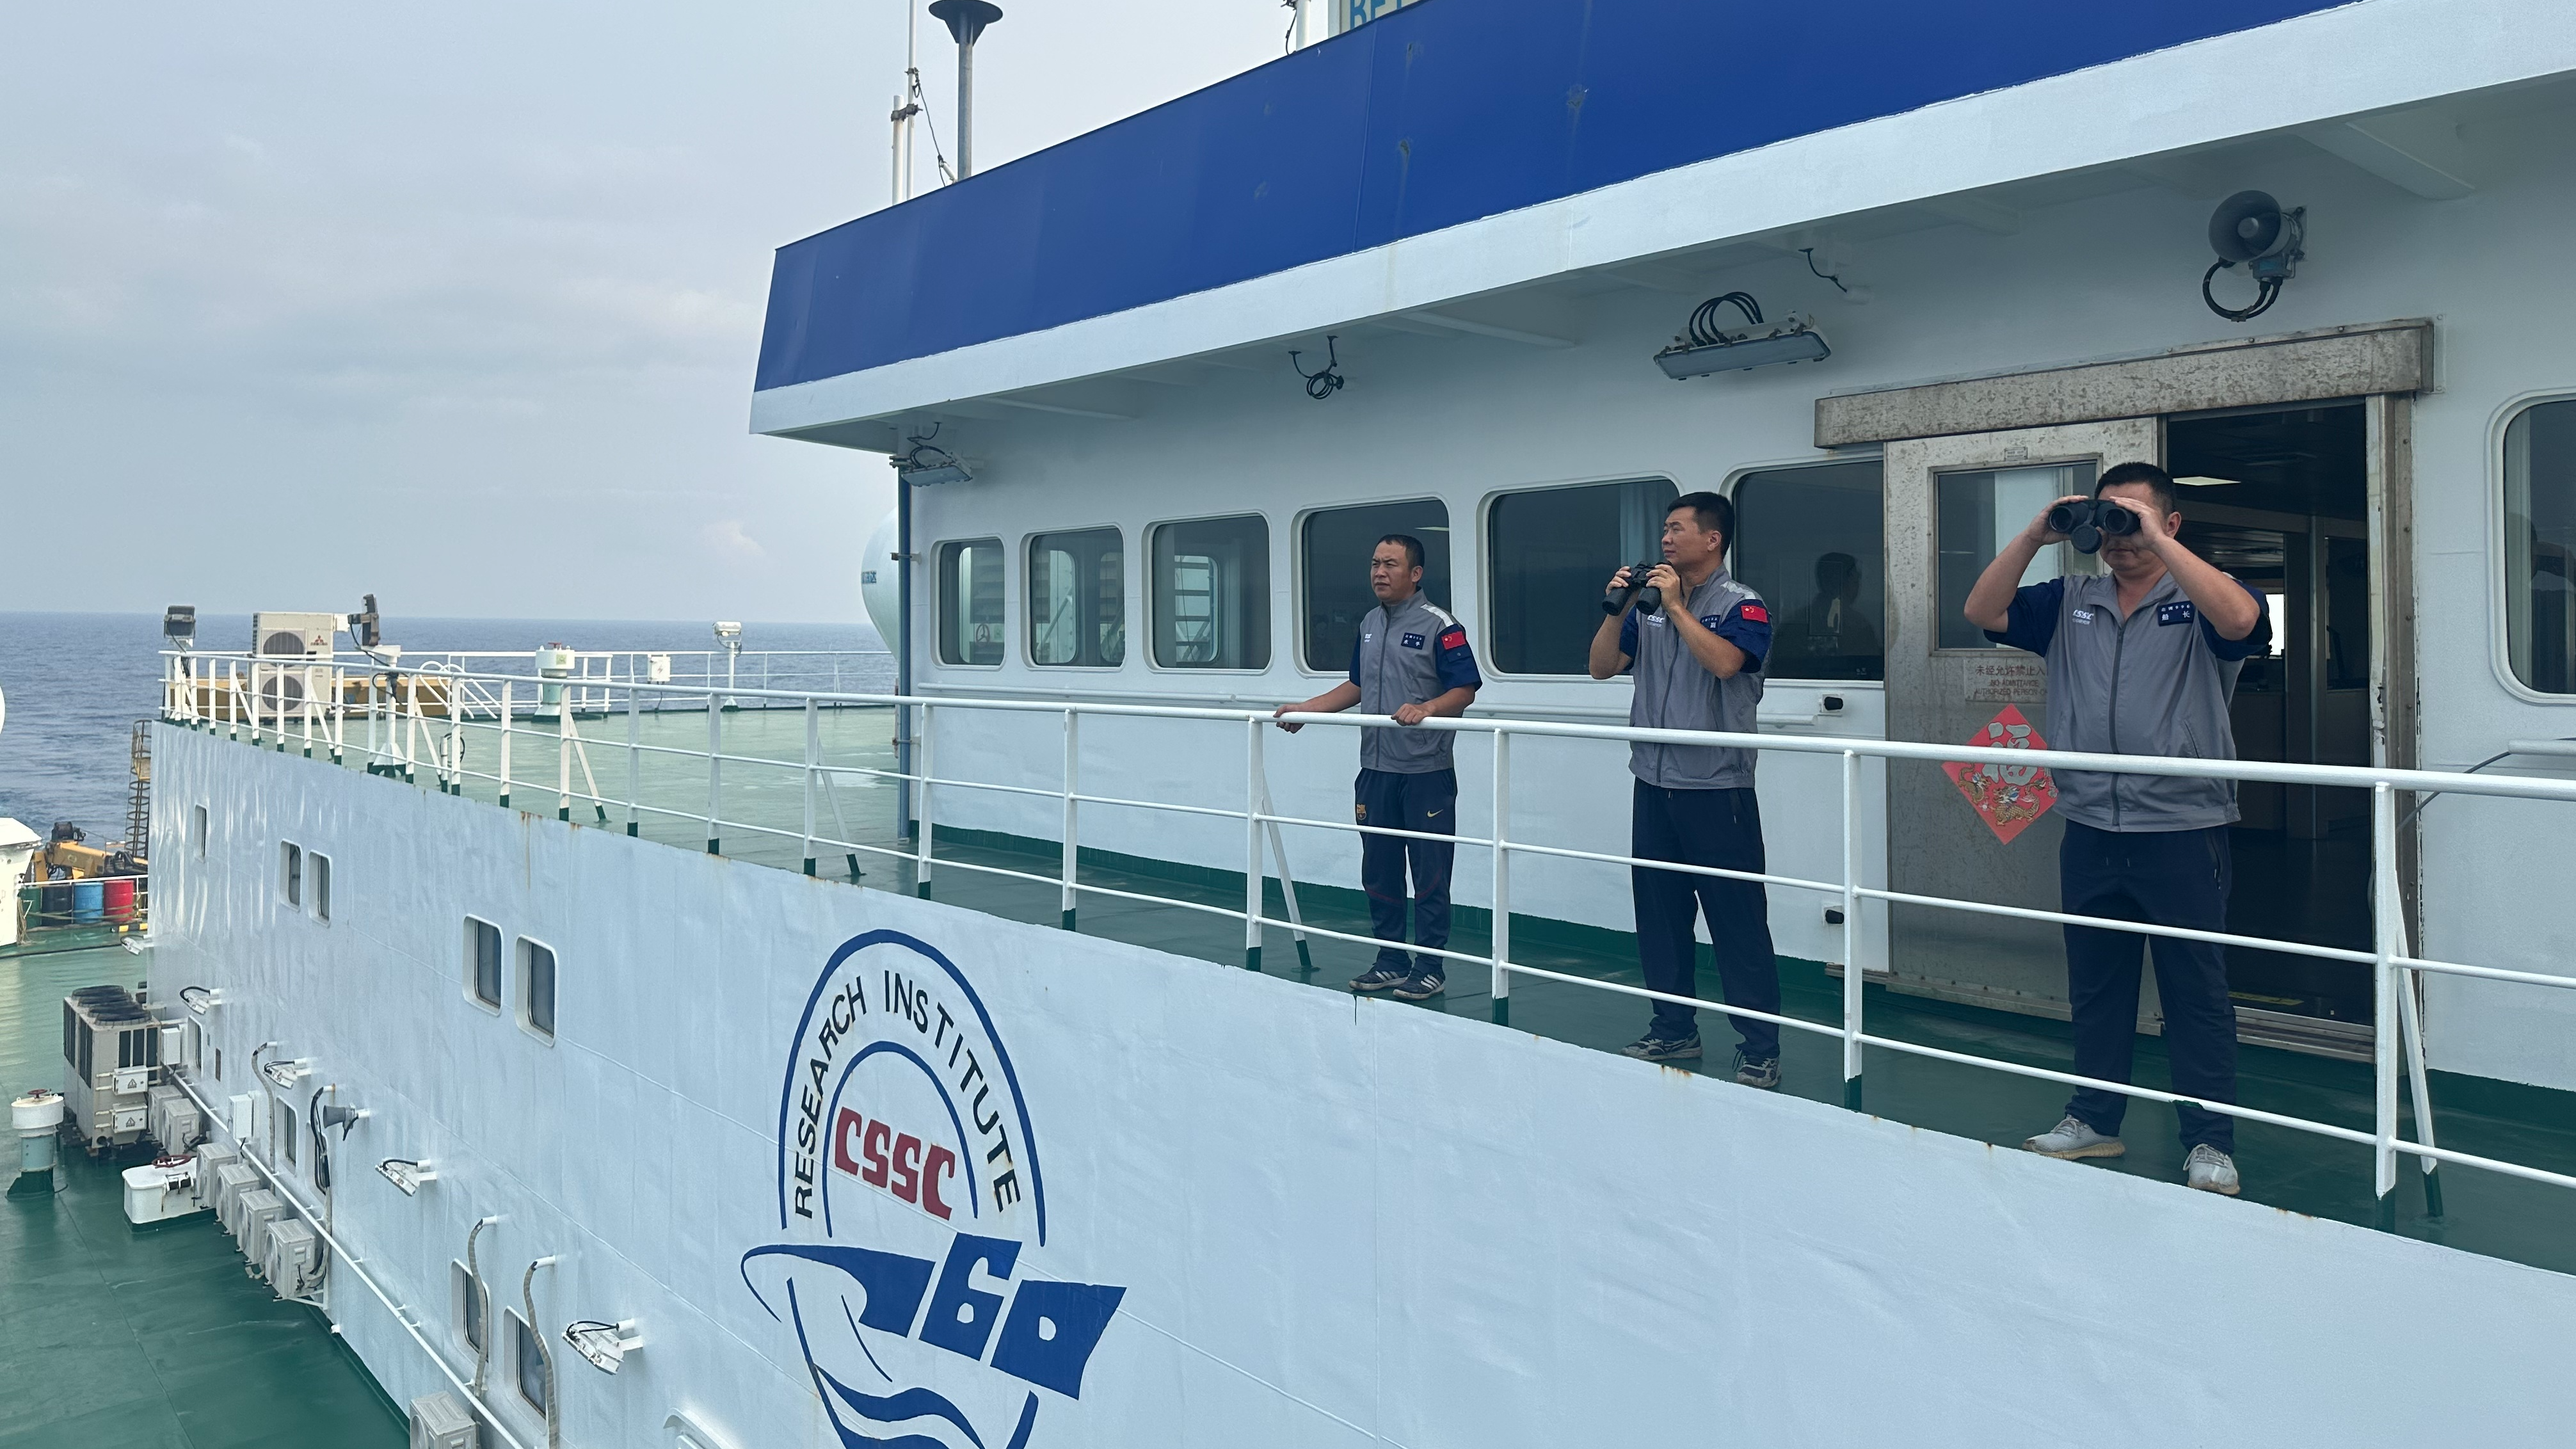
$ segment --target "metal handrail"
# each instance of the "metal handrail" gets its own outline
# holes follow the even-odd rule
[[[2393,1215],[2397,1159],[2415,1155],[2438,1205],[2437,1164],[2449,1161],[2570,1188],[2575,1176],[2444,1149],[2435,1145],[2416,992],[2423,973],[2576,989],[2576,978],[2433,960],[2414,954],[2400,906],[2395,847],[2398,793],[2479,795],[2576,803],[2576,781],[2366,766],[2193,759],[1477,717],[1428,719],[1415,727],[1494,737],[1493,835],[1442,839],[1488,850],[1493,862],[1494,945],[1490,955],[1444,949],[1418,952],[1489,969],[1497,1019],[1505,1017],[1514,975],[1710,1010],[1842,1039],[1846,1106],[1862,1107],[1862,1051],[1873,1048],[2165,1102],[2371,1146],[2383,1221]],[[822,850],[897,859],[912,865],[917,891],[929,895],[935,866],[1059,887],[1065,927],[1074,929],[1081,896],[1147,902],[1244,921],[1246,965],[1258,967],[1265,928],[1336,940],[1375,941],[1299,920],[1279,826],[1407,837],[1422,833],[1280,814],[1269,803],[1261,744],[1273,722],[1348,728],[1388,727],[1388,717],[1165,705],[786,690],[616,681],[626,698],[630,782],[624,799],[571,788],[571,762],[581,742],[566,711],[557,711],[558,815],[568,820],[574,803],[624,810],[630,835],[644,814],[702,822],[712,853],[729,831],[801,841],[808,875]],[[2377,1006],[2371,1132],[1911,1043],[1868,1033],[1863,1012],[1859,903],[1867,900],[2260,949],[2369,967]],[[2374,831],[2374,947],[2365,951],[1895,891],[1859,882],[1860,761],[1870,758],[2369,789]],[[1534,967],[1509,958],[1511,861],[1522,856],[1561,858],[1750,881],[1841,896],[1845,967],[1841,1022],[1823,1023]],[[1516,840],[1509,837],[1511,741],[1521,736],[1723,747],[1839,757],[1844,857],[1840,881],[1695,866]],[[1244,821],[1246,901],[1236,908],[1107,887],[1078,879],[1078,808],[1084,804]],[[1084,716],[1197,721],[1245,729],[1246,795],[1242,805],[1151,801],[1084,793],[1078,779],[1077,725]],[[1063,864],[1055,875],[936,856],[931,795],[942,788],[1059,799],[1064,816]],[[948,710],[1058,716],[1066,734],[1062,776],[1056,789],[954,778],[934,769],[935,719]],[[892,780],[920,794],[911,849],[833,838],[817,829],[817,793],[847,774]],[[813,720],[819,707],[910,706],[918,715],[915,770],[825,765]],[[438,758],[441,787],[460,793],[468,779],[498,783],[505,803],[512,785],[509,752],[520,689],[581,682],[466,671],[433,677],[494,689],[501,758],[497,774],[465,768],[461,710],[443,720],[452,744]],[[728,753],[722,747],[722,703],[739,697],[802,706],[809,721],[802,761]],[[722,817],[724,764],[801,771],[806,799],[801,832]],[[706,759],[709,807],[697,813],[642,802],[639,771],[642,752]],[[706,750],[641,742],[635,724],[647,697],[684,700],[706,710],[710,727]],[[1268,916],[1262,890],[1274,862],[1291,906],[1289,921]],[[2398,1133],[2398,1073],[2408,1076],[2420,1142]],[[222,725],[195,717],[195,692],[171,688],[174,722]],[[336,685],[320,715],[344,709]]]

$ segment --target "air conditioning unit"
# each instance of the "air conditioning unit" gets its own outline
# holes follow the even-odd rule
[[[415,1399],[409,1404],[410,1449],[477,1449],[479,1437],[477,1421],[452,1391],[442,1391]]]
[[[228,1235],[235,1232],[234,1208],[240,1198],[258,1187],[259,1179],[253,1168],[236,1160],[213,1170],[211,1176],[213,1186],[208,1192],[208,1206],[213,1210],[216,1221]],[[207,1180],[201,1173],[201,1182]]]
[[[234,1233],[238,1245],[254,1271],[264,1266],[269,1225],[288,1213],[284,1201],[274,1190],[259,1188],[242,1193],[233,1201]]]
[[[321,1287],[326,1248],[309,1224],[299,1220],[278,1220],[269,1226],[264,1261],[265,1276],[279,1296],[286,1298],[310,1298]]]
[[[64,999],[63,1018],[67,1122],[91,1150],[135,1142],[146,1134],[150,1089],[159,1073],[160,1024],[122,986],[104,985],[80,989]]]
[[[146,1134],[167,1153],[187,1153],[206,1135],[202,1113],[183,1089],[172,1085],[150,1087],[148,1096]]]
[[[254,614],[250,689],[260,721],[285,721],[300,717],[309,698],[327,699],[331,687],[330,674],[336,633],[346,624],[343,615],[271,612]]]
[[[219,1175],[226,1169],[240,1166],[238,1152],[234,1147],[208,1142],[196,1151],[198,1169],[193,1186],[199,1206],[214,1208]],[[245,1167],[241,1171],[246,1173],[250,1170]]]

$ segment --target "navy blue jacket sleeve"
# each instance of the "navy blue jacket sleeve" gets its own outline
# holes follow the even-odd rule
[[[1355,634],[1348,674],[1349,681],[1356,686],[1361,684],[1360,673],[1362,653],[1361,636]]]
[[[2003,631],[1986,630],[1986,636],[1990,641],[2045,656],[2053,642],[2062,610],[2064,580],[2060,578],[2020,588],[2009,607],[2006,627]]]
[[[1442,692],[1459,688],[1481,689],[1483,682],[1463,626],[1452,623],[1436,639],[1436,674]]]
[[[1638,653],[1638,632],[1639,628],[1637,612],[1632,608],[1622,617],[1619,644],[1620,652],[1633,661]]]
[[[2234,662],[2269,653],[2272,636],[2267,599],[2261,592],[2236,580],[2257,603],[2257,622],[2255,628],[2242,639],[2231,641],[2224,638],[2204,616],[2198,622],[2207,646],[2215,657],[2224,662]]]
[[[1766,606],[1758,601],[1747,601],[1738,604],[1717,620],[1701,619],[1701,623],[1721,638],[1734,645],[1747,656],[1746,669],[1756,672],[1761,671],[1771,645],[1773,626]]]

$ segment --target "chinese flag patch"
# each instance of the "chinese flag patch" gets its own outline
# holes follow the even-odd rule
[[[1462,627],[1454,627],[1439,637],[1439,646],[1444,649],[1462,648],[1466,645],[1467,639]]]
[[[2007,844],[2055,805],[2058,793],[2048,769],[2034,765],[1974,764],[1952,761],[1941,767],[2000,841]],[[2009,704],[1965,743],[1973,747],[2013,749],[2047,749],[2046,742],[2017,709]]]
[[[1765,606],[1758,602],[1748,602],[1740,606],[1740,616],[1750,622],[1769,623],[1770,619]]]

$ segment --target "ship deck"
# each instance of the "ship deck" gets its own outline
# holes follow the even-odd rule
[[[2440,1173],[2444,1213],[2432,1216],[2414,1158],[2401,1162],[2396,1233],[2566,1273],[2576,1270],[2576,1198],[2552,1186],[2456,1166]],[[2010,1148],[2059,1118],[2066,1089],[2053,1083],[1875,1049],[1864,1060],[1868,1110],[1896,1121]],[[2367,1149],[2257,1122],[2239,1123],[2237,1155],[2248,1201],[2369,1227],[2379,1224]],[[2576,1112],[2561,1094],[2434,1073],[2436,1124],[2443,1146],[2561,1172],[2576,1172]],[[1871,983],[1864,1008],[1873,1034],[2062,1072],[2074,1069],[2067,1023],[1901,994]],[[934,895],[949,903],[1032,924],[1060,924],[1058,888],[945,867],[951,860],[1053,876],[1061,858],[1056,843],[1012,840],[942,827],[935,832]],[[2368,1131],[2374,1118],[2368,1065],[2248,1044],[2239,1053],[2242,1104]],[[1515,980],[1507,1014],[1512,1029],[1611,1051],[1642,1031],[1648,1009],[1640,999],[1526,977]],[[1172,907],[1087,895],[1078,914],[1081,932],[1242,968],[1240,923]],[[722,817],[775,828],[777,835],[728,834],[726,856],[789,870],[802,869],[802,795],[796,771],[727,766]],[[1514,962],[1608,982],[1642,986],[1630,935],[1514,917]],[[705,765],[701,758],[640,752],[643,802],[678,814],[642,813],[638,834],[685,848],[704,849]],[[1241,874],[1083,852],[1083,882],[1233,908],[1244,898]],[[2066,1170],[2120,1172],[2181,1186],[2182,1151],[2171,1106],[2137,1100],[2127,1117],[2125,1158],[2066,1164]],[[891,711],[855,707],[820,714],[821,760],[834,767],[893,770]],[[1373,947],[1313,937],[1308,970],[1281,930],[1269,931],[1263,971],[1335,991],[1367,967]],[[802,712],[742,709],[724,717],[724,753],[797,765],[805,753]],[[1794,1030],[1784,1034],[1783,1091],[1833,1105],[1842,1101],[1839,1040]],[[843,776],[838,792],[851,841],[894,848],[894,786]],[[1839,1022],[1841,984],[1821,963],[1782,957],[1785,1014],[1823,1023]],[[1366,936],[1365,902],[1356,892],[1306,886],[1299,893],[1309,923]],[[625,788],[624,717],[584,724],[602,793],[617,798]],[[515,809],[555,810],[553,740],[523,737],[522,770],[546,782],[513,791]],[[1496,1015],[1480,969],[1463,968],[1425,1009],[1484,1019]],[[642,742],[703,751],[707,738],[702,711],[642,716]],[[911,865],[887,856],[859,856],[863,887],[912,891]],[[1711,1055],[1692,1070],[1731,1075],[1731,1033],[1715,1013],[1702,1013]],[[2170,1079],[2161,1037],[2138,1042],[2136,1081],[2158,1086]],[[1451,946],[1470,953],[1490,948],[1480,912],[1460,911]],[[496,752],[475,738],[468,762],[488,770]],[[851,863],[826,855],[818,872],[846,879]],[[496,785],[474,779],[467,794],[494,800]],[[576,799],[573,819],[596,820],[596,810]],[[1716,990],[1703,945],[1702,991]],[[830,810],[818,807],[819,831],[836,830]],[[1270,915],[1286,914],[1274,884]]]
[[[138,1229],[123,1217],[120,1170],[149,1156],[141,1149],[113,1161],[66,1149],[50,1187],[37,1178],[17,1179],[14,1140],[4,1170],[13,1176],[0,1205],[0,1317],[10,1348],[0,1356],[0,1449],[363,1449],[405,1442],[403,1418],[316,1311],[278,1300],[267,1286],[248,1277],[240,1253],[206,1213]],[[0,952],[0,1083],[16,1091],[61,1083],[61,999],[76,987],[135,978],[137,961],[114,946],[50,950],[42,936],[25,951]]]

